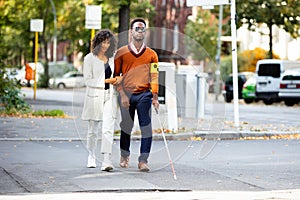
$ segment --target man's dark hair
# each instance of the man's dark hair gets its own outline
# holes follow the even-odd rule
[[[141,22],[142,23],[146,26],[146,23],[144,19],[140,18],[136,18],[132,20],[130,26],[131,30],[133,28],[133,24],[137,22]]]

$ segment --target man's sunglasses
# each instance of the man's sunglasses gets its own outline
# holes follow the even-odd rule
[[[136,27],[134,28],[135,32],[140,32],[138,31],[146,32],[146,28],[144,27]]]

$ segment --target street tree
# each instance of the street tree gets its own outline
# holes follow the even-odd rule
[[[151,1],[137,0],[123,0],[119,1],[110,2],[111,5],[112,4],[117,8],[119,8],[118,15],[118,20],[119,18],[118,25],[118,33],[122,33],[117,36],[119,36],[118,40],[119,38],[118,46],[122,46],[128,43],[128,31],[130,19],[140,17],[150,20],[149,21],[151,24],[151,16],[153,16],[155,12],[154,11],[154,6],[149,2]]]
[[[58,14],[58,35],[59,41],[69,41],[71,46],[68,53],[71,54],[75,52],[83,52],[83,56],[90,52],[90,40],[91,34],[89,29],[85,29],[85,5],[102,5],[102,19],[101,28],[107,28],[111,30],[116,33],[123,33],[118,35],[119,37],[124,36],[124,38],[119,38],[119,46],[123,45],[127,43],[127,33],[129,26],[129,22],[130,18],[139,17],[144,17],[149,19],[154,13],[154,7],[148,1],[136,0],[110,1],[112,0],[86,0],[83,2],[75,0],[66,0]]]
[[[1,23],[1,31],[3,34],[3,42],[1,42],[1,55],[3,55],[5,60],[4,62],[11,65],[18,66],[22,65],[26,62],[34,61],[34,48],[35,43],[34,40],[35,34],[32,32],[30,32],[30,19],[42,19],[44,23],[43,33],[39,33],[39,46],[42,51],[41,51],[39,56],[44,58],[45,73],[41,81],[41,87],[47,87],[49,76],[47,50],[48,52],[48,45],[53,35],[53,15],[51,6],[49,6],[51,0],[45,0],[41,1],[37,0],[14,0],[12,1],[1,1],[1,13],[3,13]],[[65,1],[53,0],[56,6]]]
[[[30,6],[26,4],[30,1],[17,0],[13,1],[1,1],[0,10],[1,13],[0,18],[0,30],[1,34],[0,51],[1,59],[4,63],[6,67],[13,66],[19,66],[22,64],[22,60],[30,61],[32,57],[31,50],[29,44],[34,40],[34,35],[30,33],[30,20],[31,16],[34,16],[34,10],[30,8]]]
[[[272,43],[273,39],[273,34],[272,29],[273,25],[277,25],[278,27],[283,29],[287,32],[294,38],[299,37],[300,35],[300,0],[251,0],[247,1],[237,0],[237,5],[238,25],[247,24],[249,30],[254,30],[262,24],[266,24],[269,30],[269,58],[273,58],[272,53],[273,47]]]
[[[200,60],[198,61],[204,60],[209,57],[210,59],[214,59],[215,57],[217,45],[218,25],[218,20],[214,15],[213,16],[209,10],[203,10],[199,8],[198,7],[198,12],[197,16],[195,20],[189,20],[186,25],[185,30],[185,34],[190,37],[186,42],[187,42],[187,50],[191,53],[194,60]]]

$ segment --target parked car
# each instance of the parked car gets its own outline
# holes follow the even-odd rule
[[[257,100],[256,95],[256,80],[255,76],[253,76],[249,78],[244,84],[242,90],[242,97],[247,104],[252,103],[252,102]]]
[[[282,76],[280,80],[279,97],[280,99],[284,101],[287,106],[293,106],[294,104],[298,104],[300,101],[300,68],[293,68],[295,69],[290,69],[285,71]]]
[[[83,74],[79,72],[75,71],[71,71],[63,75],[62,77],[54,78],[49,79],[49,86],[53,88],[57,88],[61,89],[66,88],[83,87],[85,86],[84,81]]]
[[[230,103],[232,101],[233,97],[233,80],[232,73],[226,80],[224,84],[224,86],[222,91],[223,97],[224,95],[224,100],[228,103]],[[250,77],[254,76],[254,73],[252,72],[241,72],[239,73],[238,74],[238,98],[241,99],[242,99],[242,89],[244,84]]]

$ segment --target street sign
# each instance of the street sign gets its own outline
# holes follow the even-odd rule
[[[222,5],[229,4],[229,0],[187,0],[187,5],[188,7],[195,6],[207,6],[218,5]]]
[[[33,32],[43,32],[43,20],[41,19],[31,19],[30,22],[30,31]]]
[[[202,6],[202,9],[207,10],[214,9],[214,6],[212,5],[208,5],[210,6]]]
[[[85,28],[88,29],[101,29],[101,22],[102,12],[102,8],[101,6],[89,5],[91,6],[86,6],[85,24]]]

